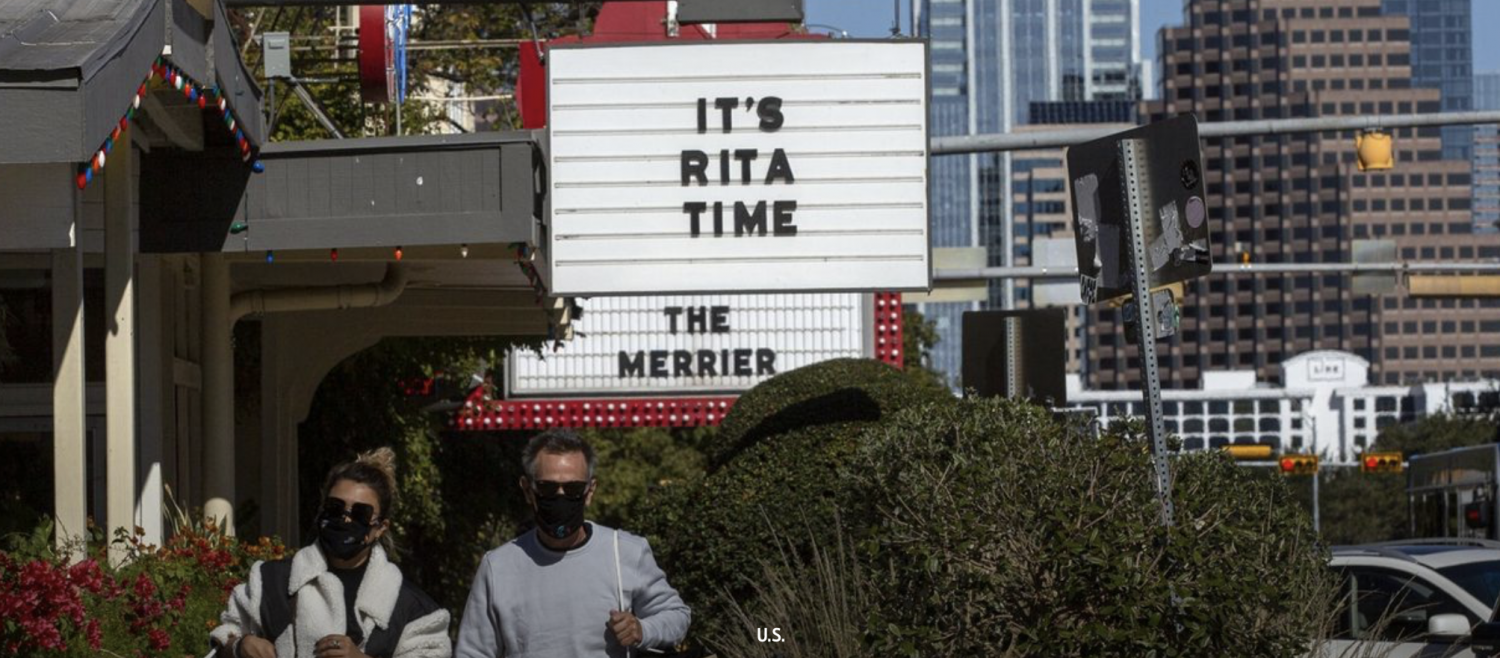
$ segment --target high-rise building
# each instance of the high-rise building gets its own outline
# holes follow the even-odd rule
[[[1139,28],[1139,0],[1085,0],[1085,30],[1087,45],[1085,56],[1085,66],[1088,83],[1084,99],[1097,100],[1140,99],[1141,74]],[[1057,100],[1075,100],[1071,98],[1061,98]]]
[[[1476,233],[1488,233],[1500,231],[1500,126],[1489,124],[1474,127],[1474,223]],[[1500,71],[1475,74],[1474,103],[1476,110],[1500,110]]]
[[[1403,260],[1500,258],[1500,237],[1472,235],[1469,160],[1444,160],[1438,128],[1395,130],[1396,167],[1389,172],[1358,172],[1351,131],[1204,139],[1205,179],[1215,262],[1312,263],[1348,262],[1354,239],[1393,239]],[[1186,112],[1208,121],[1439,112],[1440,91],[1412,87],[1408,17],[1384,14],[1378,0],[1186,0],[1185,26],[1165,28],[1160,39],[1161,100],[1143,103],[1143,113],[1151,122]],[[1160,352],[1165,387],[1196,388],[1204,370],[1254,369],[1262,381],[1280,383],[1276,364],[1293,355],[1323,348],[1353,352],[1371,362],[1372,380],[1386,385],[1500,374],[1500,299],[1417,299],[1401,294],[1355,296],[1347,274],[1205,276],[1188,284],[1180,331]],[[1125,344],[1120,313],[1097,308],[1091,321],[1090,388],[1134,388],[1139,382],[1136,348]]]
[[[1388,15],[1404,15],[1409,17],[1411,66],[1414,86],[1439,89],[1442,111],[1467,111],[1473,109],[1472,30],[1472,0],[1382,0],[1382,11]],[[1444,159],[1466,160],[1472,157],[1473,129],[1467,126],[1450,126],[1442,129]]]
[[[1139,0],[918,0],[914,5],[918,33],[930,39],[932,68],[931,131],[936,136],[1005,132],[1028,122],[1032,101],[1089,100],[1098,97],[1137,99]],[[1013,218],[1010,155],[978,154],[964,156],[940,156],[933,159],[933,247],[985,247],[990,265],[1003,265],[1006,252],[1017,253],[1016,230],[1005,230]],[[920,310],[937,324],[939,343],[935,346],[931,366],[955,378],[961,369],[961,313],[978,308],[975,304],[924,304]],[[991,306],[1002,307],[1007,296],[1014,296],[1014,283],[997,283],[992,287]]]

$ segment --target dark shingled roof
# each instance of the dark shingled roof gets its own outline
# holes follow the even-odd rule
[[[0,70],[8,80],[20,72],[56,72],[76,70],[75,78],[88,80],[135,35],[146,20],[154,4],[151,0],[4,0],[0,5]],[[34,80],[35,76],[23,76]]]
[[[0,123],[0,164],[80,163],[88,161],[114,129],[156,60],[171,45],[167,61],[200,85],[220,88],[252,146],[263,142],[260,118],[260,91],[239,58],[222,4],[213,2],[213,21],[201,15],[184,0],[0,0],[0,108],[6,108],[6,120]],[[209,43],[224,44],[210,53]]]

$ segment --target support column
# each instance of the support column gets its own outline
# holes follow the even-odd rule
[[[164,351],[162,256],[140,255],[138,264],[137,299],[140,311],[137,324],[138,374],[138,435],[136,456],[140,486],[136,500],[135,523],[144,530],[143,541],[153,545],[162,545],[164,537],[163,464],[164,423],[167,410],[165,390],[171,369],[169,351]]]
[[[70,248],[54,250],[52,262],[53,383],[53,444],[55,545],[61,555],[65,550],[74,559],[84,555],[82,543],[86,537],[87,483],[86,472],[86,422],[82,252],[76,245]]]
[[[262,378],[261,383],[261,509],[263,534],[278,536],[289,545],[299,545],[298,528],[300,524],[298,446],[297,442],[298,422],[292,416],[287,378],[289,374],[283,364],[297,352],[293,328],[287,318],[269,315],[262,318],[261,349]]]
[[[105,299],[107,315],[105,341],[107,421],[106,430],[107,447],[105,527],[112,533],[117,528],[133,529],[136,523],[135,502],[137,413],[134,282],[136,243],[134,161],[129,133],[125,133],[116,144],[116,157],[104,171],[105,219]],[[111,561],[118,561],[122,555],[119,549],[111,547]]]
[[[222,254],[210,253],[202,256],[202,335],[203,347],[201,365],[203,384],[203,470],[204,514],[206,519],[213,519],[231,536],[234,532],[235,471],[234,466],[235,444],[233,372],[233,351],[231,342],[230,287],[229,266]]]

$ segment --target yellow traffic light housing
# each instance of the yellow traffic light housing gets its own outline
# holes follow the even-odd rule
[[[1227,445],[1223,446],[1223,450],[1232,458],[1238,460],[1267,460],[1271,458],[1273,451],[1270,445],[1257,444],[1253,445],[1242,445]]]
[[[1361,459],[1361,471],[1367,473],[1399,473],[1403,471],[1403,454],[1399,452],[1366,452]]]
[[[1377,130],[1372,130],[1356,134],[1356,145],[1357,163],[1359,171],[1380,171],[1392,169],[1394,164],[1393,144],[1391,136]]]
[[[1286,454],[1281,457],[1279,464],[1280,470],[1283,475],[1315,475],[1319,468],[1319,456],[1312,454]]]

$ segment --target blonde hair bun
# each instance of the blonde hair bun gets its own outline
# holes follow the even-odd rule
[[[356,463],[373,467],[382,473],[394,492],[396,485],[396,455],[390,447],[381,447],[376,449],[359,454],[356,459]]]

